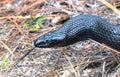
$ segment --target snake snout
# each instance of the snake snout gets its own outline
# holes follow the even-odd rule
[[[34,41],[34,46],[36,47],[43,48],[48,47],[49,43],[47,42],[49,41],[38,39]]]

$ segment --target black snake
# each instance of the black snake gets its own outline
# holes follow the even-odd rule
[[[63,26],[58,29],[51,32],[46,33],[45,35],[41,36],[37,39],[36,39],[34,43],[35,47],[43,48],[58,47],[66,46],[72,44],[76,43],[76,42],[85,40],[89,39],[89,38],[94,40],[100,43],[103,43],[117,50],[120,50],[120,25],[116,24],[118,25],[112,24],[103,19],[98,16],[86,14],[82,14],[77,16],[76,16],[72,18],[63,24]]]

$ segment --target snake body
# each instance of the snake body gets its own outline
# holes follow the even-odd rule
[[[34,43],[35,47],[44,48],[57,47],[61,47],[73,44],[79,41],[81,41],[89,39],[89,38],[94,40],[100,43],[103,43],[117,50],[120,50],[120,25],[116,24],[112,24],[108,22],[100,17],[95,15],[85,14],[81,14],[79,15],[74,17],[70,19],[66,22],[58,29],[47,33],[46,34],[41,36],[37,39],[36,39]]]

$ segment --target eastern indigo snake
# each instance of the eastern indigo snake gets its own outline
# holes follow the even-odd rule
[[[72,18],[63,24],[63,26],[56,30],[49,32],[42,36],[41,36],[37,39],[36,39],[34,43],[35,47],[43,48],[58,47],[66,46],[72,44],[76,43],[76,42],[85,40],[89,39],[89,38],[94,40],[100,43],[103,43],[117,50],[120,50],[120,25],[116,24],[117,25],[113,24],[112,24],[103,19],[98,16],[86,14],[83,14],[76,16]]]

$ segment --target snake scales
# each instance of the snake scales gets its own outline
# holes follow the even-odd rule
[[[120,50],[120,25],[116,24],[118,25],[112,24],[103,19],[98,16],[86,14],[82,14],[72,18],[63,24],[63,26],[56,30],[49,32],[42,36],[41,36],[37,39],[36,39],[34,43],[35,47],[45,48],[56,47],[60,47],[70,45],[76,43],[76,42],[85,40],[89,39],[89,38],[94,40],[100,43],[103,43],[117,50]]]

